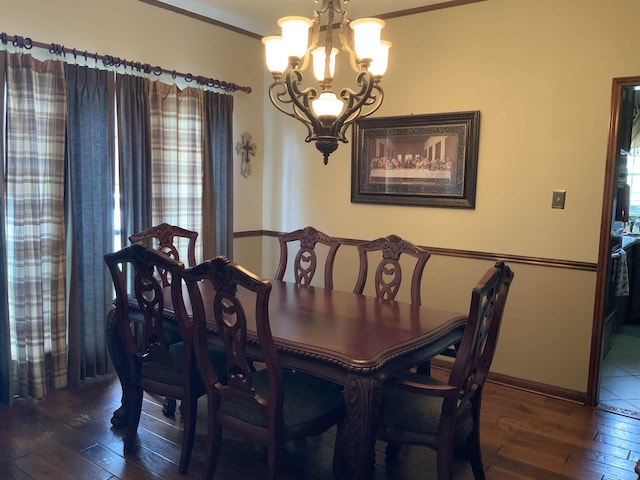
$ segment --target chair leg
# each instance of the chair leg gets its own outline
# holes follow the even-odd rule
[[[117,328],[118,320],[116,309],[111,309],[107,315],[105,323],[105,330],[108,350],[122,389],[122,395],[120,407],[115,410],[111,419],[111,423],[116,430],[126,428],[128,416],[127,410],[129,401],[127,397],[128,393],[127,380],[130,377],[129,366],[126,354],[126,349],[121,339]]]
[[[139,423],[141,412],[143,397],[143,389],[138,385],[129,387],[129,393],[128,397],[130,401],[129,405],[127,407],[127,428],[124,441],[124,453],[125,455],[133,451],[137,434],[137,430]]]
[[[473,415],[474,419],[474,423],[472,431],[470,433],[466,443],[469,459],[475,480],[485,480],[485,476],[481,450],[479,420],[479,400],[478,404],[474,406],[476,410],[476,414]]]
[[[220,448],[222,432],[221,428],[217,424],[214,417],[216,409],[214,404],[215,400],[212,399],[212,395],[208,394],[208,411],[206,448],[207,456],[206,468],[203,473],[202,480],[210,480],[214,477],[220,452]]]
[[[423,375],[430,375],[431,373],[430,366],[430,362],[431,361],[427,360],[418,365],[416,369],[416,373]]]
[[[472,432],[470,435],[468,448],[469,454],[469,458],[475,480],[485,480],[485,475],[481,452],[481,449],[479,440],[479,436],[478,436]]]
[[[282,455],[282,448],[281,441],[274,439],[268,447],[268,462],[268,474],[267,476],[268,480],[277,480],[277,474],[279,470],[279,465]]]
[[[439,442],[437,452],[437,476],[438,480],[453,480],[453,446],[448,442]]]
[[[482,387],[471,400],[471,414],[473,421],[473,427],[466,441],[468,455],[475,480],[485,480],[485,476],[481,450],[480,435],[480,416],[482,397]]]
[[[193,398],[185,397],[180,404],[183,411],[183,435],[179,468],[179,473],[186,473],[187,471],[193,446],[196,428],[197,412],[197,398]]]
[[[386,457],[386,461],[397,461],[401,450],[401,444],[392,442],[388,442],[386,447],[385,450]]]
[[[165,397],[163,404],[162,412],[165,417],[171,418],[175,417],[176,403],[176,399]]]

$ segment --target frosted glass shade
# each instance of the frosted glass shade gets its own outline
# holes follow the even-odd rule
[[[325,116],[334,117],[338,117],[342,111],[343,107],[343,102],[336,97],[335,93],[331,92],[325,92],[320,94],[319,98],[312,101],[312,108],[317,117],[321,117]]]
[[[364,18],[350,22],[350,26],[354,32],[354,44],[356,56],[361,59],[373,59],[377,52],[378,47],[380,43],[380,33],[385,24],[384,21],[374,18]]]
[[[262,38],[262,42],[265,46],[266,64],[270,72],[284,72],[288,66],[288,56],[285,51],[282,37],[278,36],[270,36]]]
[[[314,75],[318,81],[323,81],[325,77],[325,47],[320,47],[315,49],[311,52],[313,59],[313,67]],[[330,71],[329,76],[333,78],[335,70],[335,60],[338,53],[338,48],[333,48],[331,52],[330,59]]]
[[[379,45],[378,50],[370,65],[368,70],[375,76],[382,76],[386,72],[388,65],[389,49],[392,44],[388,41],[381,41]]]
[[[281,27],[283,40],[287,54],[290,56],[301,58],[305,56],[308,46],[308,31],[313,22],[309,19],[304,17],[292,16],[284,17],[278,20],[278,25]]]

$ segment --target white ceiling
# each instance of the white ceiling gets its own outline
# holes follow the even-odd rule
[[[319,6],[312,0],[158,0],[154,3],[162,3],[224,23],[261,36],[277,34],[279,30],[276,22],[280,17],[292,15],[303,16],[311,18],[314,10]],[[350,19],[380,16],[386,14],[442,3],[448,3],[448,0],[350,0],[347,4],[343,2],[343,7],[347,9]]]

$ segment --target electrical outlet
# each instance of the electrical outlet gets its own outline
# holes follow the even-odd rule
[[[566,190],[555,190],[553,191],[552,204],[552,208],[560,209],[564,209],[565,205]]]

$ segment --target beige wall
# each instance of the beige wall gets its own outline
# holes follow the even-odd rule
[[[393,42],[389,70],[382,83],[386,93],[384,103],[375,116],[389,116],[473,110],[481,111],[480,140],[476,209],[467,210],[350,204],[351,144],[341,145],[324,166],[314,146],[301,141],[305,131],[302,125],[281,115],[265,101],[266,163],[264,228],[277,230],[297,228],[312,219],[316,225],[342,237],[371,237],[392,229],[419,242],[433,246],[595,262],[597,254],[612,77],[640,74],[640,57],[631,36],[640,4],[633,0],[491,0],[474,4],[388,20],[382,36]],[[553,189],[567,189],[566,210],[550,209]],[[271,188],[277,195],[266,193]]]
[[[470,210],[354,204],[350,203],[351,144],[339,146],[326,167],[314,146],[303,142],[305,127],[275,111],[263,91],[271,80],[262,65],[262,49],[258,41],[133,0],[25,0],[3,4],[1,31],[141,61],[252,86],[255,93],[235,95],[234,142],[244,130],[252,133],[258,146],[251,178],[240,177],[238,156],[235,174],[235,231],[263,229],[287,231],[309,224],[338,237],[372,238],[394,232],[422,245],[468,250],[596,263],[597,257],[612,77],[640,75],[640,57],[632,38],[640,7],[637,0],[494,0],[389,20],[382,36],[393,42],[389,71],[382,83],[387,95],[378,116],[387,116],[481,110],[480,141],[476,209]],[[514,264],[515,280],[494,367],[495,372],[576,391],[586,391],[596,273],[592,272]],[[433,256],[425,271],[424,302],[457,310],[467,309],[469,291],[490,261]],[[268,277],[275,272],[277,245],[275,239],[240,238],[235,241],[236,259]],[[349,291],[355,278],[353,249],[347,249],[339,254],[335,286]],[[550,208],[552,189],[567,189],[566,209],[557,211]],[[350,86],[351,77],[343,69],[336,86]]]
[[[382,36],[393,42],[389,70],[383,81],[386,100],[376,116],[388,116],[480,110],[481,117],[476,209],[469,210],[354,204],[350,202],[351,145],[341,145],[324,167],[314,146],[301,143],[304,127],[286,118],[265,104],[265,132],[266,144],[264,228],[285,231],[311,224],[337,237],[372,238],[394,232],[422,245],[468,250],[597,263],[598,247],[612,78],[640,74],[640,57],[632,37],[640,10],[640,2],[631,0],[490,0],[479,3],[388,20]],[[587,385],[596,273],[513,264],[516,275],[493,370],[508,375],[585,393]],[[469,291],[488,262],[434,256],[425,269],[425,299],[443,307],[467,308]],[[550,209],[553,189],[567,190],[566,209]],[[265,250],[264,275],[273,273],[276,250]]]
[[[44,43],[56,43],[80,50],[115,56],[185,73],[220,79],[251,87],[253,94],[240,93],[234,94],[234,146],[244,131],[250,132],[259,148],[258,153],[252,162],[253,174],[246,179],[240,175],[240,157],[234,155],[235,190],[240,193],[235,197],[235,230],[258,229],[261,225],[263,145],[262,119],[263,57],[259,41],[203,22],[134,0],[23,0],[19,2],[3,2],[0,20],[0,31],[12,35],[17,34]]]

